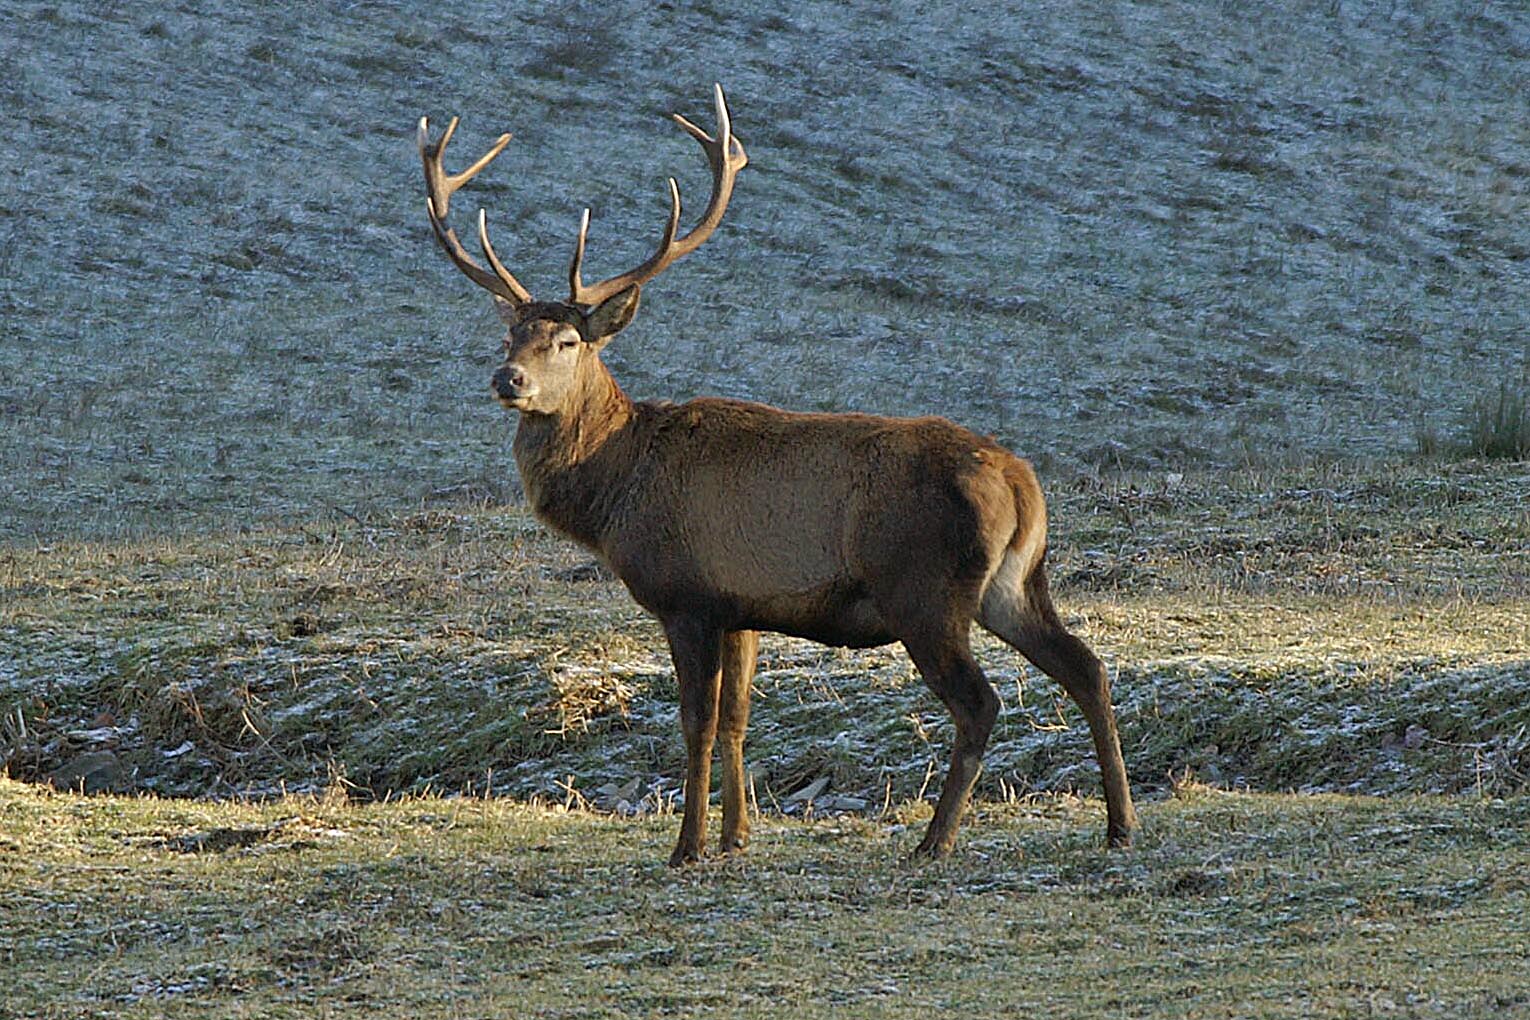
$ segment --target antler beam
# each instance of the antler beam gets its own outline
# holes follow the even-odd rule
[[[680,212],[679,190],[674,178],[669,178],[671,213],[658,248],[647,260],[632,270],[591,285],[584,285],[580,277],[589,221],[589,209],[584,211],[569,274],[571,302],[594,306],[630,286],[646,284],[677,259],[693,251],[706,241],[721,221],[731,196],[737,174],[747,163],[747,155],[742,144],[731,134],[731,122],[721,85],[714,85],[714,102],[718,131],[715,138],[678,114],[673,115],[674,121],[701,145],[708,159],[713,175],[713,185],[708,207],[699,221],[683,238],[676,239]]]

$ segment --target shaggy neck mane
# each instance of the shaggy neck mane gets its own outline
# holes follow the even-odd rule
[[[635,415],[634,405],[598,358],[591,371],[582,372],[578,390],[563,411],[551,414],[522,413],[512,449],[529,500],[538,517],[588,547],[599,551],[615,503],[626,490],[625,477],[633,472],[633,459],[626,455],[628,428]]]

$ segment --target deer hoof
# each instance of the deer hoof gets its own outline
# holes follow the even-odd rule
[[[933,834],[927,834],[911,855],[912,861],[931,861],[943,858],[950,854],[954,846],[954,840],[948,843],[944,843]]]
[[[682,844],[675,848],[668,861],[668,867],[677,868],[698,863],[701,858],[700,848],[687,846]]]

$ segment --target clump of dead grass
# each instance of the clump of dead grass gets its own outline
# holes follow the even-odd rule
[[[1427,458],[1468,457],[1513,461],[1530,459],[1530,383],[1523,379],[1516,383],[1508,378],[1499,378],[1496,388],[1488,387],[1474,395],[1459,415],[1460,421],[1451,434],[1443,437],[1436,429],[1420,423],[1415,434],[1417,451]]]

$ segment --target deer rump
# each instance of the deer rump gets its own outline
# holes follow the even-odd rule
[[[1040,491],[1029,465],[995,443],[941,418],[896,419],[864,415],[794,413],[747,402],[705,398],[682,405],[640,404],[628,440],[637,450],[612,451],[611,469],[630,475],[624,483],[600,488],[622,493],[606,507],[590,506],[592,520],[532,494],[544,519],[598,552],[638,602],[661,619],[678,614],[703,617],[717,629],[773,631],[836,646],[867,647],[898,641],[932,603],[946,605],[969,620],[980,615],[982,595],[1002,566],[1009,600],[1020,595],[1017,583],[1029,577],[1045,546],[1045,520]]]

